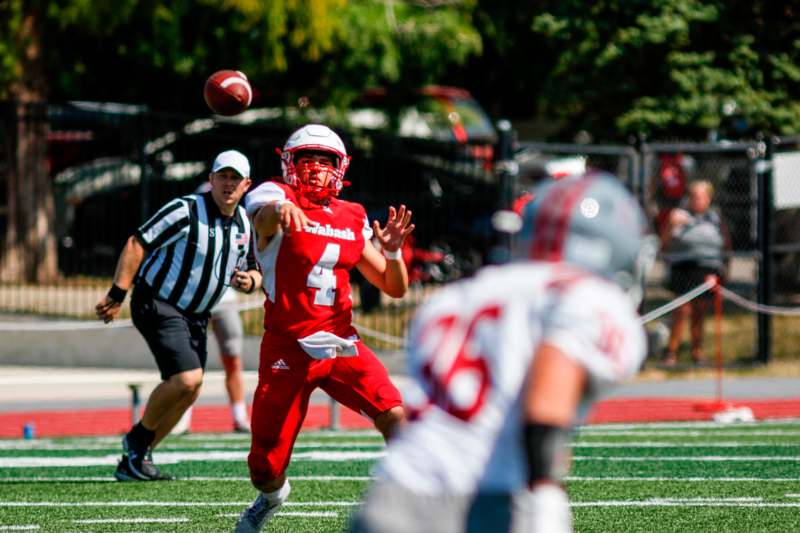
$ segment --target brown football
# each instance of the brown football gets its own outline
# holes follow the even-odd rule
[[[245,74],[239,71],[231,70],[221,70],[212,74],[206,81],[204,89],[204,99],[211,110],[215,113],[227,116],[235,115],[247,109],[252,100],[252,88]]]

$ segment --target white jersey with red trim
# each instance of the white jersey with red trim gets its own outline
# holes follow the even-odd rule
[[[251,217],[262,207],[277,201],[288,200],[298,205],[315,225],[309,225],[299,232],[284,233],[281,228],[261,251],[255,246],[255,254],[263,273],[263,287],[266,294],[264,323],[266,332],[298,339],[320,331],[326,331],[341,337],[348,337],[356,333],[352,325],[352,302],[350,293],[349,272],[360,260],[366,243],[373,236],[363,205],[334,198],[325,206],[299,201],[293,189],[286,184],[270,181],[262,184],[247,195],[245,201],[247,214]]]
[[[387,456],[378,466],[377,475],[423,494],[467,494],[479,491],[511,492],[525,485],[528,476],[523,446],[521,392],[536,349],[542,342],[553,345],[585,368],[591,381],[578,412],[582,418],[599,391],[637,372],[646,354],[645,334],[632,301],[619,287],[599,277],[566,266],[549,263],[520,263],[482,269],[475,277],[446,287],[420,308],[411,324],[407,365],[416,386],[403,394],[409,407],[420,414],[389,445]]]

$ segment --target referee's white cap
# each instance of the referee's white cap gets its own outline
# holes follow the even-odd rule
[[[237,150],[227,150],[218,154],[213,163],[211,171],[216,172],[224,168],[231,168],[243,177],[248,179],[250,176],[250,165],[246,156]]]

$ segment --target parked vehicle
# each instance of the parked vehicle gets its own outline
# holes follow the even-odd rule
[[[409,133],[410,118],[402,119],[403,129],[391,129],[391,111],[377,107],[355,109],[344,122],[341,117],[327,117],[315,110],[302,114],[296,110],[252,109],[235,117],[212,117],[190,118],[160,115],[141,110],[137,113],[116,116],[103,109],[75,110],[96,141],[86,148],[95,147],[101,139],[126,140],[101,151],[98,157],[77,157],[78,164],[59,169],[53,178],[57,194],[60,266],[65,274],[97,274],[108,271],[125,239],[152,210],[175,196],[192,192],[207,175],[209,160],[218,150],[233,146],[250,157],[255,185],[281,173],[275,150],[300,123],[315,121],[334,124],[354,157],[347,176],[352,185],[344,190],[342,196],[364,204],[371,218],[385,219],[387,206],[403,203],[412,207],[418,227],[414,235],[421,251],[446,243],[466,271],[476,269],[487,250],[491,234],[489,218],[497,200],[496,182],[485,158],[495,134],[485,113],[464,91],[437,88],[420,92],[421,99],[406,107],[403,116],[417,116],[419,125],[427,122],[430,135]],[[442,112],[448,112],[449,137],[439,130]],[[363,121],[365,111],[384,119],[367,127]],[[437,276],[426,276],[433,283]]]

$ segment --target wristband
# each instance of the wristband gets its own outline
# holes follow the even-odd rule
[[[528,465],[528,478],[529,486],[532,487],[537,483],[545,481],[559,481],[565,474],[567,468],[563,461],[564,454],[563,450],[567,448],[570,437],[570,432],[569,428],[534,422],[528,422],[523,427],[524,448]]]
[[[274,203],[273,206],[274,209],[277,214],[280,214],[282,206],[285,204],[292,204],[291,200],[285,199],[281,199]]]
[[[390,251],[385,249],[382,250],[383,255],[388,259],[393,260],[401,260],[402,258],[402,250],[398,248],[398,249],[394,251]]]
[[[107,294],[108,298],[120,304],[122,304],[126,296],[127,291],[112,283],[111,287]]]

